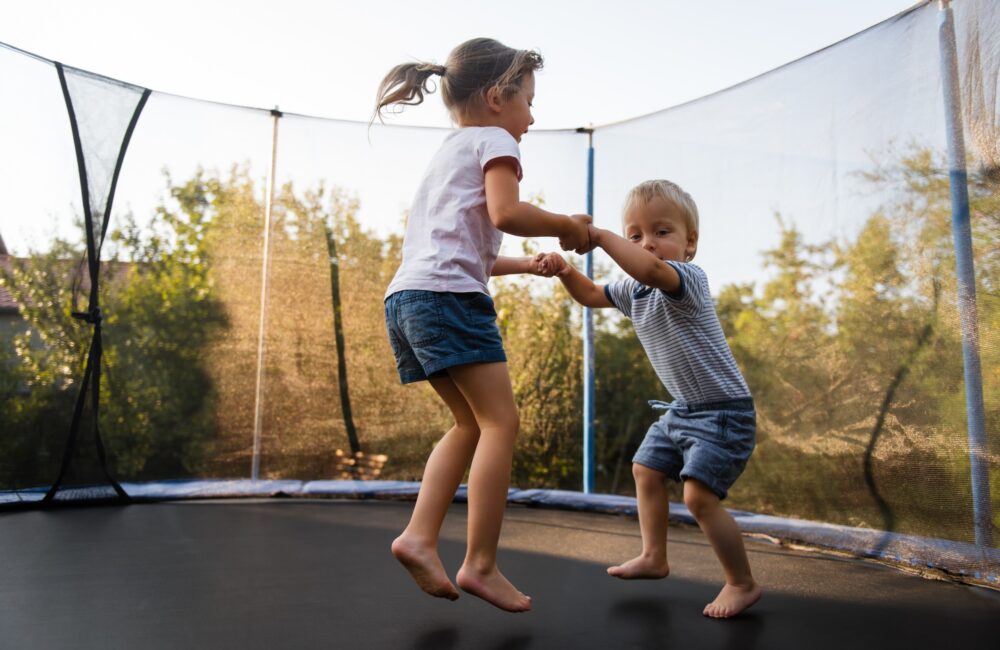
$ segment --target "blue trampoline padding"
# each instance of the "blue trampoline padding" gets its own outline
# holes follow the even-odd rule
[[[377,481],[327,480],[309,482],[304,485],[301,494],[305,496],[341,496],[361,498],[398,497],[416,497],[419,491],[420,482],[392,481]],[[467,485],[460,485],[453,500],[459,502],[467,502],[468,498]],[[522,491],[512,488],[508,492],[508,501],[514,501],[514,496]]]
[[[24,490],[14,491],[8,491],[0,492],[0,505],[9,504],[28,503],[41,502],[48,488],[29,488]]]
[[[528,489],[526,490],[515,490],[509,497],[510,502],[529,505],[535,505],[593,512],[600,512],[631,515],[635,515],[637,511],[635,498],[623,496],[603,494],[587,494],[579,492],[558,490]]]
[[[236,480],[172,480],[137,483],[125,482],[119,484],[131,498],[140,501],[209,498],[262,497],[288,496],[299,495],[305,482],[294,480],[273,480],[253,481],[240,479]],[[115,496],[108,486],[72,486],[60,490],[56,496],[57,501],[68,502],[75,499],[85,503],[90,498],[109,498]],[[0,504],[40,502],[49,488],[42,487],[16,491],[0,492]]]
[[[416,496],[419,490],[419,482],[376,480],[369,481],[353,480],[321,480],[319,481],[310,481],[304,484],[301,491],[302,496],[337,496],[366,498],[389,497],[401,497]]]
[[[261,480],[255,481],[240,479],[236,480],[176,480],[141,483],[121,483],[122,487],[132,498],[142,500],[180,499],[191,498],[214,498],[295,496],[300,494],[304,483],[297,480]]]
[[[982,547],[969,543],[876,530],[747,513],[732,514],[743,532],[764,534],[790,541],[842,550],[864,557],[923,566],[962,576],[971,576],[1000,587],[1000,549]],[[983,567],[989,567],[989,571],[983,573]]]
[[[961,576],[971,576],[995,585],[1000,585],[1000,575],[995,569],[1000,566],[1000,549],[984,548],[967,543],[803,520],[755,514],[743,511],[729,510],[743,532],[765,535],[797,543],[835,549],[870,558],[921,565]],[[511,495],[510,502],[585,511],[637,515],[636,500],[630,497],[552,490],[520,490]],[[671,520],[697,525],[694,519],[684,504],[671,502],[669,516]],[[993,567],[994,571],[983,574],[982,567]]]
[[[834,549],[865,557],[932,568],[1000,587],[1000,549],[978,547],[974,544],[868,529],[730,510],[741,530],[748,533],[765,535],[796,543]],[[402,481],[375,481],[217,480],[177,480],[137,483],[121,483],[122,488],[136,501],[150,501],[207,498],[287,497],[343,497],[367,499],[384,498],[415,498],[421,483]],[[638,514],[634,497],[556,490],[529,489],[510,489],[508,499],[510,503],[633,516]],[[41,487],[0,493],[0,505],[7,504],[40,502],[48,488]],[[60,491],[59,501],[69,501],[78,493],[84,501],[88,495],[107,493],[105,486],[83,486]],[[669,516],[672,521],[697,524],[684,504],[671,502]],[[460,503],[467,501],[467,486],[462,485],[454,498]]]

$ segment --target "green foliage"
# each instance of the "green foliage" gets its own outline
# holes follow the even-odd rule
[[[777,248],[764,252],[764,266],[773,270],[773,275],[756,296],[750,285],[722,287],[718,295],[718,314],[731,346],[758,404],[759,425],[773,424],[784,429],[811,430],[829,418],[834,407],[829,389],[845,381],[851,369],[838,367],[832,349],[831,317],[824,308],[821,280],[827,280],[832,265],[824,259],[826,247],[805,244],[795,228],[784,223],[779,216],[780,243]]]
[[[206,268],[205,234],[208,226],[205,211],[210,190],[199,178],[170,191],[177,208],[159,207],[151,226],[143,233],[131,214],[109,236],[113,259],[102,264],[103,350],[101,404],[101,432],[114,476],[121,479],[176,477],[197,473],[214,436],[212,389],[201,356],[209,340],[225,323],[218,304],[213,298]],[[21,306],[21,314],[30,329],[14,340],[14,362],[5,366],[10,374],[3,383],[3,457],[10,460],[0,471],[0,483],[13,486],[43,485],[55,479],[93,330],[70,316],[71,311],[85,308],[79,288],[90,284],[84,273],[82,247],[56,240],[48,250],[17,261],[2,281]],[[100,480],[101,475],[81,469],[94,454],[90,420],[85,411],[76,467],[78,480]]]
[[[326,237],[332,237],[336,248],[340,287],[346,370],[350,401],[359,441],[367,453],[386,453],[389,457],[385,470],[387,477],[414,480],[421,476],[425,460],[437,439],[450,427],[445,408],[428,384],[401,386],[386,335],[382,297],[398,266],[402,240],[397,234],[382,238],[364,228],[358,217],[360,206],[357,198],[341,188],[321,186],[298,194],[289,186],[282,192],[279,211],[285,231],[294,230],[298,263],[303,265],[307,250],[316,257],[290,279],[296,285],[283,290],[284,295],[296,297],[286,308],[291,319],[286,328],[304,328],[319,320],[323,326],[304,335],[299,348],[303,367],[324,365],[322,372],[315,372],[284,408],[299,408],[287,418],[317,424],[308,453],[317,458],[329,457],[335,448],[349,448],[340,404],[332,314],[330,262]],[[330,478],[330,463],[317,469],[319,478]],[[328,388],[332,390],[324,400],[315,400],[315,396]],[[311,301],[303,295],[308,290]]]
[[[130,214],[121,228],[111,231],[109,239],[115,250],[113,259],[102,264],[102,308],[104,319],[101,407],[101,430],[112,470],[119,479],[178,477],[198,472],[212,440],[213,393],[201,356],[212,335],[225,324],[218,303],[214,301],[206,269],[206,187],[196,179],[171,191],[179,209],[159,208],[149,233],[144,235]],[[54,241],[49,250],[17,261],[2,280],[19,304],[29,330],[14,337],[13,358],[0,365],[0,379],[3,420],[0,484],[8,486],[43,485],[55,479],[93,330],[70,316],[70,311],[86,309],[78,288],[89,284],[84,265],[72,261],[84,258],[83,249],[65,241]],[[90,419],[85,410],[76,476],[81,480],[101,480],[101,475],[82,469],[94,456]]]
[[[57,471],[78,388],[76,377],[82,374],[90,333],[69,315],[80,306],[74,304],[72,286],[79,283],[82,269],[69,260],[79,257],[79,250],[66,242],[56,241],[50,251],[27,260],[15,260],[10,271],[0,270],[0,282],[20,304],[20,314],[29,324],[28,328],[14,335],[9,342],[9,354],[0,365],[0,487],[25,487],[51,481]]]
[[[227,324],[221,304],[213,294],[208,234],[212,226],[211,202],[220,200],[221,186],[200,175],[170,190],[175,206],[158,206],[148,237],[130,214],[122,226],[110,234],[118,254],[105,270],[106,338],[105,355],[107,398],[102,404],[102,429],[118,475],[124,478],[166,478],[198,475],[203,470],[214,438],[215,393],[204,358],[206,349]]]
[[[548,289],[532,291],[528,282],[505,278],[494,282],[493,295],[498,315],[498,322],[508,356],[511,380],[521,419],[521,428],[516,444],[512,484],[524,487],[575,488],[581,484],[581,455],[582,343],[573,322],[576,304],[552,283]]]
[[[717,300],[720,319],[758,405],[758,450],[733,494],[733,505],[752,510],[971,541],[972,529],[960,327],[951,226],[950,192],[944,164],[927,150],[914,148],[867,175],[890,198],[850,242],[804,246],[795,228],[781,223],[781,245],[765,254],[765,264],[775,272],[760,288],[749,285],[723,287]],[[979,175],[970,184],[988,432],[996,429],[1000,399],[997,301],[995,297],[998,185]],[[991,443],[991,464],[996,466],[999,448],[995,437]]]
[[[595,328],[595,400],[597,415],[594,423],[596,455],[595,482],[597,491],[615,494],[635,494],[631,471],[631,459],[650,425],[661,414],[647,405],[649,399],[670,400],[647,358],[629,321],[623,320],[615,327]]]

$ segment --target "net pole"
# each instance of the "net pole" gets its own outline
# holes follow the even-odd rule
[[[264,385],[264,361],[266,349],[265,339],[267,318],[267,302],[269,287],[271,218],[273,205],[279,120],[282,115],[277,107],[271,111],[272,119],[271,157],[266,181],[263,244],[262,270],[257,358],[255,401],[251,480],[255,481],[259,480],[263,410],[264,401],[263,389]]]
[[[584,412],[583,433],[583,492],[589,494],[594,491],[595,465],[595,441],[594,436],[595,402],[594,321],[593,309],[585,306],[583,319],[584,333],[584,348],[583,352],[584,370],[584,383],[583,408]],[[593,216],[594,163],[593,128],[580,128],[579,132],[588,133],[587,184],[586,210],[589,215]],[[593,281],[593,251],[588,251],[585,256],[585,275]]]
[[[949,164],[949,174],[952,208],[952,231],[955,246],[958,304],[961,326],[974,525],[976,545],[992,547],[992,518],[978,326],[974,264],[971,240],[971,229],[965,152],[962,122],[956,39],[953,16],[949,0],[940,0],[939,25],[940,66],[942,79]]]

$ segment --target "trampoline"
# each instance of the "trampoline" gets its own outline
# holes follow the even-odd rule
[[[1000,593],[905,574],[868,561],[792,550],[749,537],[746,541],[754,573],[766,590],[764,598],[746,614],[728,622],[709,619],[700,614],[721,585],[721,571],[699,529],[671,525],[669,547],[672,575],[663,581],[620,581],[604,574],[606,565],[634,555],[640,544],[637,521],[627,517],[518,506],[509,507],[501,541],[500,564],[508,576],[534,598],[532,612],[510,616],[467,594],[454,603],[422,594],[387,550],[408,519],[412,503],[387,501],[273,499],[269,500],[215,500],[33,511],[0,515],[0,554],[5,557],[0,582],[0,624],[5,648],[244,648],[475,649],[580,648],[867,648],[992,647],[1000,636]],[[464,555],[465,505],[455,504],[442,530],[441,557],[453,574]]]
[[[702,218],[698,263],[711,275],[721,322],[758,406],[758,439],[753,458],[726,502],[743,533],[764,600],[730,622],[700,615],[723,583],[718,562],[682,504],[670,504],[670,577],[662,581],[619,581],[605,575],[606,566],[634,556],[641,544],[627,465],[650,421],[645,400],[665,397],[628,326],[580,313],[549,287],[500,279],[493,289],[522,421],[500,554],[503,573],[534,599],[531,613],[508,615],[467,594],[454,603],[425,596],[389,554],[389,543],[406,525],[426,455],[450,422],[431,390],[400,386],[384,331],[382,296],[397,262],[399,226],[426,158],[448,134],[447,129],[383,126],[228,105],[163,93],[60,63],[0,42],[0,83],[11,100],[0,107],[0,159],[0,194],[5,200],[0,255],[0,648],[411,648],[418,649],[994,647],[1000,637],[1000,337],[1000,259],[995,252],[1000,233],[1000,12],[994,0],[955,0],[953,9],[927,1],[832,46],[711,96],[610,125],[533,131],[524,141],[524,195],[566,212],[588,209],[602,228],[618,229],[620,200],[631,186],[650,177],[676,180],[696,197]],[[466,511],[461,488],[444,529],[440,552],[452,575],[464,553]],[[527,254],[538,242],[516,240],[506,254]]]

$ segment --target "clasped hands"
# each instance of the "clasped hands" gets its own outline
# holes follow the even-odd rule
[[[559,238],[560,247],[565,251],[572,250],[576,253],[581,255],[591,251],[594,247],[592,242],[591,229],[591,225],[593,221],[593,217],[586,214],[576,214],[569,217],[573,227],[570,231]]]
[[[578,254],[585,254],[594,249],[596,241],[593,235],[592,216],[583,214],[577,214],[570,217],[573,223],[573,230],[559,238],[559,243],[563,251],[572,250]],[[561,276],[567,272],[571,267],[559,253],[539,253],[533,260],[533,273],[544,277]]]

